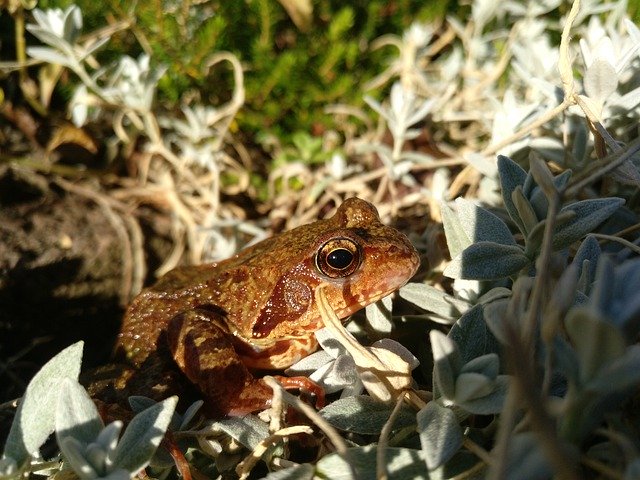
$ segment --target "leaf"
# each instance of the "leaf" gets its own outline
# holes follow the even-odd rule
[[[506,375],[498,375],[494,382],[494,387],[492,393],[466,401],[462,401],[455,403],[462,409],[472,414],[481,415],[488,415],[500,413],[503,407],[510,381],[510,377]]]
[[[422,409],[418,412],[417,417],[418,426],[417,428],[426,464],[429,470],[433,470],[448,461],[462,446],[463,438],[462,430],[459,424],[455,414],[452,410],[444,407],[432,400]]]
[[[545,456],[539,446],[533,433],[528,432],[513,435],[509,442],[507,457],[507,463],[506,470],[504,474],[505,478],[524,480],[537,480],[551,478],[553,475],[553,471]]]
[[[487,377],[492,380],[496,378],[499,372],[500,367],[500,363],[498,355],[494,353],[489,353],[470,360],[464,365],[461,370],[462,373],[476,373]]]
[[[389,405],[364,395],[338,399],[325,407],[319,412],[331,425],[343,431],[365,435],[379,435],[383,427],[388,420],[394,405]],[[403,406],[400,411],[394,423],[394,430],[417,424],[415,414],[409,407]]]
[[[249,415],[242,417],[232,417],[214,422],[212,427],[225,433],[249,449],[254,449],[261,442],[269,436],[269,430],[266,424],[253,415]]]
[[[295,466],[272,472],[263,477],[266,480],[313,480],[315,475],[315,467],[308,463],[303,463]]]
[[[461,225],[468,237],[474,243],[486,241],[506,245],[517,245],[512,234],[506,224],[496,215],[476,205],[472,202],[459,197],[455,202],[457,210],[457,214],[460,219]]]
[[[467,302],[456,298],[430,285],[419,283],[408,283],[398,291],[400,297],[410,302],[424,310],[435,313],[445,318],[456,318],[461,314],[468,310],[469,306]]]
[[[437,393],[448,399],[453,399],[455,394],[455,381],[462,367],[462,361],[459,350],[455,342],[439,331],[435,330],[430,330],[430,340],[433,354],[434,364],[434,373],[433,377],[434,387],[434,397],[436,393],[437,386]]]
[[[626,348],[626,342],[618,328],[600,318],[597,313],[587,307],[576,307],[569,311],[565,323],[567,333],[576,351],[579,360],[581,377],[584,382],[589,381],[606,364],[622,356]]]
[[[391,295],[388,295],[379,301],[368,305],[365,310],[367,321],[375,331],[383,333],[388,333],[392,331],[393,327],[393,323],[391,319],[392,303]]]
[[[481,305],[476,305],[462,316],[453,326],[449,332],[448,337],[455,341],[461,353],[462,360],[465,364],[473,359],[489,353],[497,353],[499,350],[498,342],[488,328],[484,318],[484,307]]]
[[[449,263],[442,274],[448,277],[458,279],[489,280],[501,279],[518,273],[525,267],[530,264],[529,258],[525,255],[520,247],[515,245],[505,245],[484,241],[471,245]]]
[[[625,352],[619,357],[601,368],[596,377],[588,383],[587,388],[592,391],[602,394],[610,394],[614,392],[623,392],[629,389],[635,389],[640,382],[640,345],[634,345],[627,348]]]
[[[573,262],[579,269],[578,289],[582,292],[588,295],[591,290],[591,286],[595,279],[596,268],[601,252],[598,240],[592,235],[587,235],[585,239],[583,240],[574,257]]]
[[[172,396],[136,415],[127,427],[119,443],[113,459],[114,468],[121,468],[135,474],[148,464],[161,441],[170,422],[178,400],[177,396]]]
[[[489,395],[494,391],[494,381],[486,376],[475,372],[469,372],[467,373],[462,373],[456,378],[455,397],[454,401],[457,405],[461,405],[466,402]]]
[[[5,445],[4,455],[13,458],[19,466],[26,461],[29,456],[37,456],[40,448],[55,428],[55,415],[58,396],[60,391],[58,387],[61,380],[67,377],[77,381],[80,370],[82,356],[83,342],[81,341],[68,347],[56,355],[39,370],[29,383],[22,400],[19,405]]]
[[[451,258],[458,256],[461,252],[471,244],[471,240],[463,228],[462,223],[459,217],[445,202],[441,202],[440,205],[441,216],[448,248]]]
[[[59,443],[66,437],[72,437],[86,445],[93,441],[97,438],[104,426],[97,409],[95,405],[82,385],[75,381],[67,378],[62,380],[57,403],[55,423],[56,436]]]
[[[554,232],[552,244],[554,249],[560,249],[570,245],[592,231],[600,224],[612,215],[625,202],[623,198],[611,197],[607,198],[582,200],[561,208],[560,214],[568,211],[575,212],[576,216],[573,219],[561,226]]]
[[[586,70],[584,78],[584,89],[588,97],[595,101],[601,106],[608,97],[616,91],[618,84],[618,80],[616,70],[607,60],[600,58],[596,58]]]
[[[327,455],[318,461],[316,467],[316,477],[334,480],[356,480],[352,473],[352,468],[357,473],[357,480],[376,480],[377,476],[377,462],[376,458],[377,452],[375,446],[349,448],[346,453],[346,459],[336,453]],[[406,448],[386,448],[384,454],[384,464],[390,479],[413,479],[430,478],[424,462],[422,451]]]
[[[520,228],[521,232],[525,233],[524,224],[512,199],[512,195],[517,186],[522,187],[527,176],[526,171],[508,157],[502,155],[498,155],[497,162],[499,176],[503,200],[506,209],[514,223]]]

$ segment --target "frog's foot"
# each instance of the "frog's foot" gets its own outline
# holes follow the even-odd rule
[[[277,375],[273,377],[279,381],[283,388],[288,389],[298,389],[302,394],[312,395],[315,399],[315,408],[320,409],[325,406],[325,393],[323,388],[307,377],[302,376],[290,377]]]
[[[223,326],[222,320],[218,313],[203,309],[195,309],[182,313],[170,321],[167,331],[168,345],[174,359],[180,369],[191,382],[196,385],[204,395],[212,414],[217,416],[230,415],[240,415],[268,408],[271,402],[272,390],[260,379],[254,378],[235,351],[228,332]]]

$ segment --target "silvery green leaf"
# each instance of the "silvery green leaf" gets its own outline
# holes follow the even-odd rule
[[[518,220],[516,222],[523,234],[528,235],[531,231],[539,222],[539,218],[521,186],[516,186],[511,196]]]
[[[506,375],[499,375],[493,382],[494,386],[493,391],[489,394],[481,397],[477,397],[466,401],[456,401],[457,406],[470,413],[480,415],[486,415],[497,414],[502,410],[508,389],[510,380],[510,377]]]
[[[315,467],[311,464],[307,463],[303,463],[284,469],[271,472],[264,477],[264,480],[313,480],[315,477]]]
[[[518,273],[524,268],[530,264],[530,260],[519,246],[513,245],[505,245],[492,242],[483,241],[471,245],[449,263],[443,273],[446,277],[455,278],[482,280],[492,280],[504,278]]]
[[[584,78],[584,89],[588,97],[600,104],[604,103],[607,98],[617,89],[618,81],[615,68],[606,59],[600,58],[596,58],[586,70]]]
[[[346,453],[346,459],[336,452],[325,456],[316,463],[316,477],[337,480],[372,480],[377,478],[377,450],[375,445],[370,446],[349,448]],[[430,477],[425,465],[422,453],[418,450],[406,448],[389,448],[385,448],[384,459],[386,470],[390,479],[425,479]],[[356,471],[357,477],[352,476],[352,468]]]
[[[334,360],[321,367],[309,375],[309,379],[321,386],[327,395],[344,389],[351,386],[355,387],[359,389],[360,385],[359,378],[353,358],[349,355],[340,355]]]
[[[127,470],[133,474],[137,473],[148,464],[161,441],[170,422],[177,403],[177,396],[172,396],[136,415],[127,427],[119,443],[113,459],[113,464],[117,467]]]
[[[484,307],[484,318],[488,329],[493,336],[501,343],[505,345],[510,344],[505,329],[508,325],[507,314],[509,307],[510,299],[501,299],[490,303]]]
[[[300,360],[284,371],[288,375],[303,375],[308,376],[315,371],[333,361],[335,358],[325,351],[324,350],[320,350]]]
[[[457,212],[461,225],[469,239],[473,242],[480,242],[484,241],[513,246],[517,245],[512,234],[506,224],[498,217],[494,214],[486,210],[463,198],[458,198],[455,202]]]
[[[138,395],[129,396],[127,400],[131,409],[135,413],[139,413],[159,403],[149,397]]]
[[[472,243],[471,239],[467,234],[458,215],[449,207],[447,203],[441,201],[440,208],[445,235],[451,259],[457,256]]]
[[[69,66],[73,64],[73,60],[58,51],[48,47],[27,47],[27,54],[34,59],[41,60],[47,63],[56,64],[63,66]]]
[[[434,387],[434,397],[436,392],[448,399],[453,399],[455,394],[455,379],[459,374],[462,367],[462,359],[458,348],[454,341],[441,332],[433,329],[429,332],[434,362],[434,373],[433,377]]]
[[[85,457],[85,446],[78,440],[71,436],[67,436],[59,441],[58,445],[64,457],[68,462],[75,473],[82,479],[89,480],[99,478],[104,472],[96,472],[92,464]]]
[[[467,302],[458,299],[428,284],[416,283],[408,283],[398,291],[400,297],[427,311],[435,313],[445,318],[456,318],[461,314],[468,310],[469,306]]]
[[[614,267],[609,257],[603,257],[598,266],[590,303],[596,307],[606,318],[610,322],[617,326],[627,338],[636,338],[640,325],[640,296],[636,294],[640,288],[640,259],[629,260],[620,265]]]
[[[524,480],[539,480],[552,478],[554,472],[551,467],[544,454],[538,445],[537,440],[534,434],[530,432],[514,434],[509,441],[505,478]]]
[[[60,389],[57,403],[55,421],[56,436],[59,442],[66,437],[70,436],[75,438],[85,445],[93,441],[97,438],[104,426],[97,409],[94,403],[89,396],[84,387],[74,380],[67,378],[62,380],[58,387]]]
[[[455,414],[452,410],[444,407],[434,401],[431,401],[417,413],[417,428],[427,468],[433,470],[448,461],[459,450],[462,445],[463,439],[463,433]]]
[[[534,154],[530,155],[530,172],[538,186],[538,191],[542,193],[546,199],[550,199],[557,193],[557,189],[555,188],[553,176],[546,163],[541,158]],[[530,199],[535,210],[536,206],[532,195]],[[539,218],[543,218],[544,215],[539,217]]]
[[[454,403],[457,405],[461,405],[471,400],[484,397],[492,393],[495,387],[495,384],[493,380],[481,374],[473,372],[468,372],[466,373],[462,373],[456,378],[455,395]]]
[[[68,44],[65,40],[53,33],[49,30],[35,25],[30,24],[26,26],[27,30],[39,39],[43,43],[52,47],[56,50],[64,52],[68,54],[72,52],[72,46]]]
[[[388,333],[392,331],[393,327],[393,323],[391,319],[392,303],[392,299],[390,295],[388,295],[377,302],[368,305],[365,310],[367,321],[375,331],[383,333]]]
[[[489,329],[484,318],[484,310],[482,305],[476,305],[462,316],[458,320],[450,330],[448,335],[458,346],[462,356],[462,360],[465,364],[474,359],[489,353],[495,353],[499,351],[499,346],[495,338]]]
[[[63,29],[62,33],[64,39],[71,43],[75,41],[82,29],[83,22],[82,21],[82,11],[75,5],[71,5],[65,10],[63,20]]]
[[[367,435],[379,435],[383,427],[388,420],[394,405],[388,405],[365,395],[360,395],[338,399],[320,410],[320,415],[336,428],[343,431]],[[404,427],[415,425],[416,421],[415,413],[407,406],[402,406],[394,423],[394,429],[406,428]]]
[[[340,355],[348,353],[342,345],[334,336],[329,329],[325,328],[321,329],[316,331],[315,336],[323,350],[334,358],[336,358]]]
[[[518,186],[523,187],[527,175],[526,171],[511,159],[505,156],[499,155],[497,161],[503,200],[508,213],[511,218],[518,226],[523,233],[526,231],[517,209],[512,199],[513,192]]]
[[[601,253],[601,249],[598,240],[592,235],[587,235],[585,239],[583,240],[574,257],[573,262],[579,269],[578,289],[582,292],[588,295],[591,290],[591,286],[595,279],[596,266]]]
[[[549,203],[548,201],[549,195],[544,193],[543,189],[537,186],[536,186],[529,197],[529,201],[538,219],[543,219],[547,217],[548,207]],[[552,195],[554,190],[562,190],[568,183],[571,178],[572,174],[571,170],[566,170],[552,179],[551,180],[551,185],[549,185],[550,193]]]
[[[576,353],[569,343],[560,337],[555,337],[553,344],[555,358],[561,373],[566,377],[569,382],[576,384],[580,382],[580,363]]]
[[[565,320],[565,328],[579,359],[581,378],[585,382],[593,378],[604,365],[622,356],[626,348],[626,342],[618,328],[600,318],[597,313],[587,307],[576,307],[569,311]]]
[[[590,391],[602,394],[609,394],[615,392],[624,392],[630,389],[636,388],[640,382],[640,345],[632,345],[618,358],[603,366],[598,373],[586,386]]]
[[[197,400],[190,405],[182,416],[181,423],[176,430],[179,431],[186,429],[194,418],[205,402],[202,400]]]
[[[8,436],[5,445],[4,456],[13,458],[19,466],[31,456],[37,456],[39,449],[53,431],[55,426],[55,413],[59,391],[58,385],[63,378],[78,379],[82,357],[83,342],[80,341],[68,347],[56,355],[39,370],[29,383],[17,410]]]
[[[560,214],[568,211],[576,213],[575,218],[555,230],[552,241],[554,249],[559,249],[570,245],[592,231],[600,224],[612,215],[625,201],[623,198],[610,197],[608,198],[583,200],[566,206],[561,209]]]
[[[587,129],[584,124],[579,124],[574,127],[573,143],[572,152],[572,156],[577,163],[580,164],[587,160],[589,152],[588,148],[589,142],[589,134]]]
[[[494,353],[487,353],[487,354],[477,357],[464,364],[461,370],[461,373],[478,373],[492,380],[496,378],[499,372],[500,367],[500,363],[498,355]]]
[[[261,442],[269,436],[269,431],[268,426],[254,415],[247,415],[243,417],[231,417],[216,421],[211,426],[215,429],[224,432],[249,449],[252,450]]]

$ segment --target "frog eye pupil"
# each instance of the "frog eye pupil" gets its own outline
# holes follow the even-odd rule
[[[362,251],[358,244],[352,239],[343,237],[334,237],[323,244],[319,249],[315,257],[316,266],[320,273],[332,279],[345,278],[354,273],[360,265],[362,260]]]
[[[328,253],[326,260],[327,264],[335,269],[342,270],[348,267],[353,262],[354,256],[352,252],[346,249],[342,248],[338,248]]]

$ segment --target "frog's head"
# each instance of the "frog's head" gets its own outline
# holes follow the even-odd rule
[[[340,318],[344,318],[401,287],[413,276],[419,265],[419,256],[407,237],[397,230],[381,223],[377,210],[368,202],[355,198],[344,201],[333,217],[294,229],[277,237],[279,252],[287,252],[275,270],[279,271],[263,307],[252,323],[251,334],[255,340],[264,339],[265,341],[308,336],[323,325],[314,296],[315,289],[320,283],[325,283],[324,292],[332,308]]]

